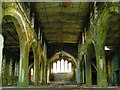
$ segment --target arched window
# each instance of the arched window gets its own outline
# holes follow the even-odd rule
[[[61,72],[64,72],[64,59],[61,59]]]
[[[57,73],[60,73],[61,69],[60,71],[60,61],[57,61]]]
[[[68,72],[72,72],[72,64],[73,63],[69,62],[68,67]]]
[[[65,60],[65,72],[68,72],[68,62],[69,61]]]
[[[57,66],[55,61],[53,64],[53,73],[57,73]]]

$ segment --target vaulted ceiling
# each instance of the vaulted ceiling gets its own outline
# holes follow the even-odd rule
[[[84,24],[86,21],[87,15],[89,11],[89,4],[91,3],[71,2],[42,2],[38,3],[34,3],[35,12],[36,12],[38,20],[40,21],[38,22],[41,22],[44,28],[43,32],[44,32],[46,40],[47,40],[47,43],[77,43],[80,37],[80,32],[84,31],[83,30]]]

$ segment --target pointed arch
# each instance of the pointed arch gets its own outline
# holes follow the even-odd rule
[[[77,65],[77,63],[74,56],[73,56],[67,52],[63,51],[61,51],[55,54],[50,58],[50,62],[55,59],[59,57],[60,54],[70,57],[73,61],[74,64]]]
[[[7,16],[11,17],[12,20],[16,28],[17,34],[18,32],[19,40],[21,38],[26,40],[27,38],[27,31],[25,25],[25,23],[21,14],[14,8],[7,7],[4,11],[3,9],[3,14],[2,18],[6,17]],[[24,34],[24,38],[23,36]]]
[[[30,47],[30,44],[32,40],[31,39],[33,38],[27,38],[29,37],[29,33],[27,33],[32,31],[28,30],[26,29],[28,29],[26,25],[26,23],[23,16],[22,15],[16,7],[16,3],[5,3],[4,2],[3,6],[6,5],[7,5],[6,8],[2,9],[2,15],[3,13],[2,20],[6,17],[10,18],[10,19],[14,24],[16,28],[17,29],[15,29],[18,35],[20,50],[20,58],[19,63],[20,61],[19,70],[19,78],[18,83],[19,81],[18,85],[21,86],[28,86],[29,81],[28,72],[28,61],[29,63],[28,59]],[[15,7],[10,6],[13,5],[14,5],[15,4]],[[2,23],[1,21],[0,23]]]
[[[96,36],[94,37],[95,43],[94,42],[95,46],[96,57],[97,69],[97,84],[98,86],[102,86],[104,87],[108,86],[107,80],[106,76],[107,78],[106,71],[106,66],[105,53],[104,49],[106,40],[107,32],[108,27],[107,26],[109,20],[112,16],[116,15],[120,15],[118,7],[119,9],[119,6],[118,5],[114,5],[109,7],[108,7],[104,9],[103,13],[102,13],[100,18],[98,20],[96,27]],[[98,73],[103,73],[103,76],[102,76]]]

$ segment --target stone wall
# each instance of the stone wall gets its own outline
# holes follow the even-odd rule
[[[115,85],[120,85],[120,81],[119,83],[120,77],[120,54],[117,52],[112,59],[111,64],[111,70],[112,68],[111,73],[112,75],[111,76],[112,84]]]
[[[54,81],[73,81],[74,79],[74,74],[72,73],[52,73],[51,76],[51,80]]]

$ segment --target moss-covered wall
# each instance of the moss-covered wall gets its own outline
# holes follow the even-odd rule
[[[112,85],[120,85],[120,53],[118,52],[116,52],[111,61],[111,79]]]

